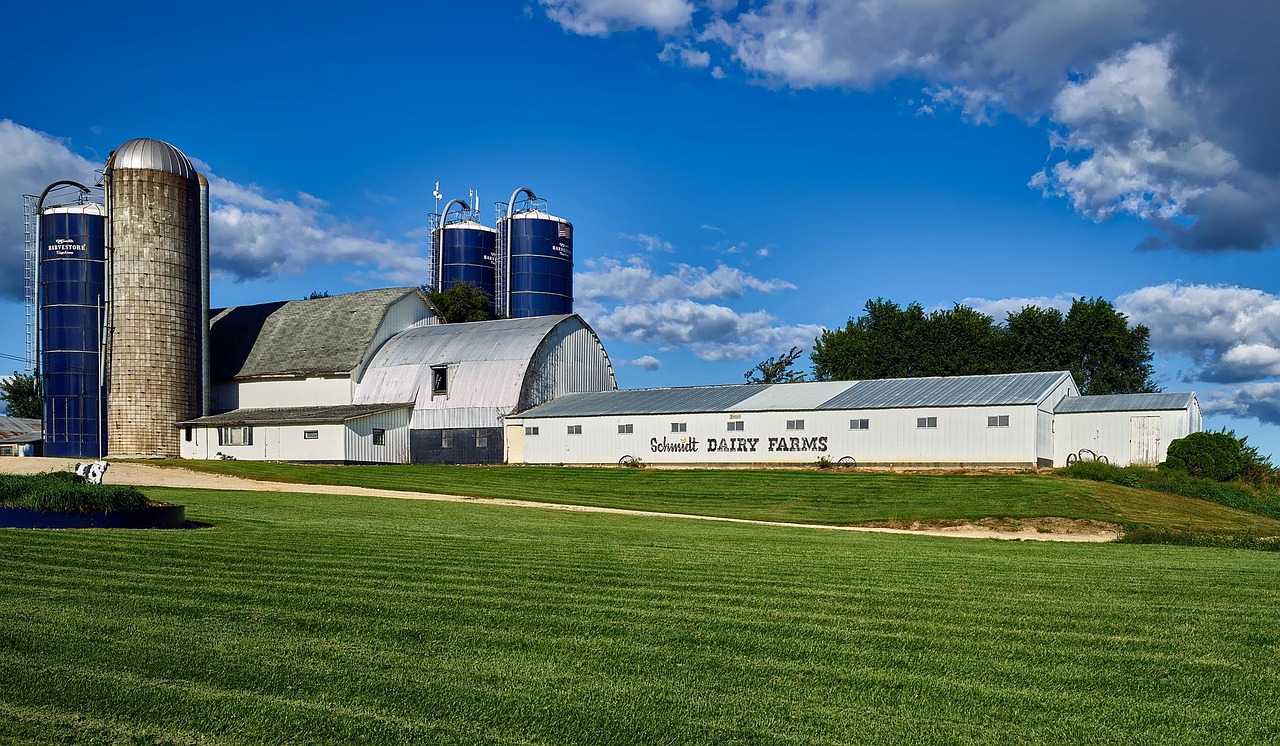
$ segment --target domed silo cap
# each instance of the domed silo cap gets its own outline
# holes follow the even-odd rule
[[[147,138],[140,138],[127,141],[112,153],[105,166],[110,169],[139,169],[152,170],[170,173],[189,179],[194,179],[197,173],[189,159],[177,148],[163,141]]]

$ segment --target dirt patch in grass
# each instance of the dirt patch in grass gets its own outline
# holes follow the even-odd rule
[[[1109,536],[1117,539],[1124,529],[1116,524],[1096,520],[1044,517],[1040,518],[985,518],[974,520],[895,520],[866,522],[863,526],[922,532],[945,531],[973,531],[977,532],[1030,533],[1052,536]]]

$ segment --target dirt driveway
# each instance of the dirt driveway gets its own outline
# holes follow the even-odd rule
[[[116,463],[112,462],[104,481],[110,484],[227,490],[270,491],[291,491],[318,494],[362,495],[388,498],[461,502],[514,507],[655,517],[842,531],[911,534],[963,538],[1073,542],[1105,542],[1115,540],[1120,535],[1114,527],[1103,523],[1054,518],[1017,520],[989,519],[973,523],[942,525],[938,522],[893,523],[871,526],[834,526],[690,515],[660,512],[536,502],[497,498],[485,498],[331,485],[311,485],[261,481],[225,475],[210,474],[173,467],[162,467],[139,463]],[[47,458],[0,458],[0,473],[35,473],[70,469],[75,460]]]

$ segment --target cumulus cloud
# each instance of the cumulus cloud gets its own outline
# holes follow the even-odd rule
[[[1116,306],[1133,321],[1150,327],[1153,349],[1164,354],[1181,355],[1193,361],[1198,367],[1195,377],[1203,381],[1236,382],[1280,375],[1280,297],[1261,290],[1232,286],[1167,284],[1143,288],[1116,298]]]
[[[1265,424],[1280,425],[1280,382],[1258,382],[1224,387],[1213,392],[1204,397],[1201,402],[1204,411],[1209,414],[1223,414],[1240,418],[1253,418]]]
[[[719,304],[699,303],[686,299],[671,299],[648,303],[622,304],[593,319],[593,327],[603,335],[638,344],[656,345],[662,348],[687,348],[698,358],[707,361],[740,360],[754,357],[771,350],[786,350],[793,346],[808,348],[823,329],[816,325],[777,325],[774,317],[763,310],[743,313]]]
[[[315,265],[354,264],[371,280],[400,284],[417,284],[426,281],[429,263],[420,244],[370,238],[366,230],[335,218],[327,212],[327,203],[302,191],[295,199],[271,198],[256,186],[239,184],[212,173],[205,168],[210,184],[211,213],[210,222],[212,268],[218,275],[237,281],[250,280],[286,274],[301,274]]]
[[[659,60],[666,62],[677,62],[685,67],[695,69],[706,68],[710,66],[710,54],[706,51],[669,42],[663,48],[659,54]]]
[[[693,6],[685,0],[538,0],[549,17],[570,32],[591,36],[605,36],[613,32],[646,29],[667,33],[677,31],[689,24],[694,10]]]
[[[619,232],[619,237],[637,244],[646,251],[652,252],[656,251],[669,253],[674,252],[674,245],[669,241],[655,235],[641,233],[639,234],[630,234]]]
[[[92,187],[95,177],[94,169],[102,166],[73,152],[66,141],[4,119],[0,121],[0,247],[5,247],[0,253],[0,298],[18,300],[24,298],[24,256],[21,249],[24,239],[23,217],[19,206],[25,193],[39,195],[50,183],[59,180],[74,180]]]
[[[972,122],[990,122],[1001,112],[1051,125],[1050,157],[1043,171],[1030,175],[1030,186],[1069,201],[1082,215],[1100,221],[1122,213],[1148,220],[1155,232],[1142,248],[1173,248],[1187,252],[1252,251],[1276,245],[1280,229],[1280,140],[1272,133],[1280,112],[1280,99],[1271,94],[1280,68],[1269,30],[1280,26],[1280,3],[1250,3],[1226,9],[1194,0],[1028,0],[1016,3],[994,0],[883,3],[876,0],[769,0],[748,4],[704,0],[696,5],[633,0],[543,1],[550,16],[571,32],[602,35],[618,29],[651,28],[668,35],[685,28],[683,37],[664,41],[662,55],[723,78],[725,64],[735,64],[746,74],[775,87],[870,89],[894,80],[922,81],[926,102],[912,108],[918,113],[935,113],[941,107],[957,109]],[[642,21],[641,16],[670,5],[666,22]]]
[[[681,298],[715,299],[738,298],[748,291],[771,293],[796,288],[792,283],[779,279],[761,279],[736,268],[720,264],[713,269],[685,264],[675,264],[672,272],[664,274],[655,271],[643,257],[633,257],[625,263],[606,258],[598,262],[599,270],[575,273],[575,296],[589,301],[614,300],[629,302],[648,302]]]
[[[1052,296],[1020,297],[1010,297],[998,299],[990,299],[975,297],[967,297],[958,302],[993,318],[998,323],[1003,323],[1009,313],[1015,313],[1027,306],[1035,306],[1043,308],[1055,308],[1065,313],[1071,306],[1074,299],[1081,295],[1073,293],[1059,293]]]
[[[661,361],[650,355],[645,355],[630,361],[630,364],[647,371],[653,371],[658,369],[661,365]]]

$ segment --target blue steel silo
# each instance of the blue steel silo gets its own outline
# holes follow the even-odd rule
[[[487,293],[491,302],[495,295],[496,285],[495,251],[496,243],[496,229],[468,220],[445,225],[441,229],[441,260],[439,290],[444,291],[455,285],[466,282],[475,284]]]
[[[504,261],[505,277],[505,315],[516,318],[573,313],[573,227],[571,223],[546,211],[545,201],[537,199],[528,188],[521,188],[513,195],[500,231],[505,243]],[[522,192],[528,194],[527,209],[516,213],[516,198]]]
[[[52,457],[97,458],[105,455],[105,400],[102,387],[101,350],[106,284],[106,209],[93,201],[40,209],[39,308],[40,369],[43,400],[44,455]]]

